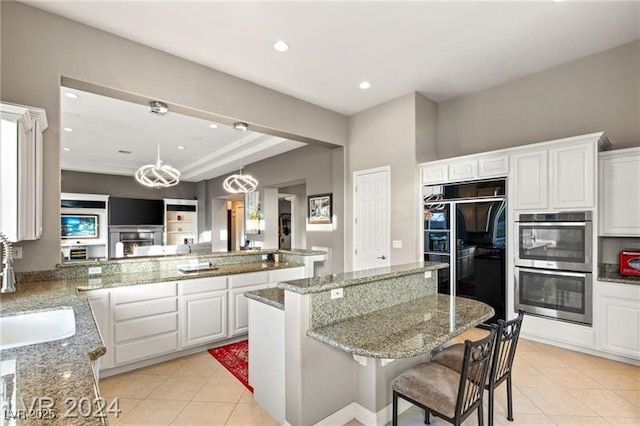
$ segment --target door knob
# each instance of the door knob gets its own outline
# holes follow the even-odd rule
[[[386,258],[386,256],[384,255],[377,257],[377,259],[385,260]]]

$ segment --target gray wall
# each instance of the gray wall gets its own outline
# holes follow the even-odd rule
[[[438,104],[438,126],[437,159],[446,158],[538,142],[604,130],[616,149],[640,145],[640,41],[635,41],[615,48],[550,68],[532,75]],[[419,158],[420,163],[434,158]]]
[[[322,275],[342,271],[344,252],[344,230],[342,225],[344,207],[342,191],[343,161],[343,148],[330,149],[318,146],[309,145],[286,153],[245,166],[242,173],[253,175],[259,182],[259,190],[263,199],[265,188],[283,188],[282,193],[293,184],[306,183],[306,194],[333,193],[333,208],[336,221],[333,225],[331,230],[317,230],[307,225],[306,232],[306,247],[291,247],[295,248],[305,248],[320,247],[328,249],[329,253],[325,262],[317,266],[316,273]],[[223,176],[218,178],[207,181],[208,205],[212,199],[228,196],[221,183],[227,176]],[[257,241],[262,241],[264,236],[256,236]],[[204,210],[208,212],[212,209],[207,205]],[[306,209],[300,213],[306,217]]]
[[[419,228],[418,215],[419,211],[418,170],[416,156],[416,121],[419,110],[421,119],[434,126],[436,109],[419,94],[412,93],[366,110],[349,118],[348,171],[345,176],[345,233],[348,241],[345,247],[345,270],[352,270],[353,245],[352,188],[353,172],[383,166],[390,166],[391,170],[391,207],[390,228],[391,240],[402,240],[403,247],[399,249],[389,248],[390,264],[402,264],[418,260]],[[424,146],[435,146],[435,131],[421,122],[421,136]]]
[[[125,39],[13,1],[1,2],[1,97],[3,101],[46,108],[50,128],[44,133],[44,202],[43,235],[40,240],[22,243],[24,258],[15,262],[15,270],[20,271],[52,269],[59,260],[59,231],[58,208],[60,188],[59,158],[60,140],[60,78],[66,77],[104,87],[165,101],[171,104],[184,106],[225,119],[240,119],[256,126],[340,146],[346,143],[346,117],[342,115],[283,94]]]
[[[173,187],[162,189],[154,189],[145,187],[137,183],[132,176],[126,176],[92,173],[69,171],[62,170],[61,173],[61,191],[72,193],[103,194],[115,197],[149,199],[155,199],[157,200],[165,198],[186,199],[196,199],[198,194],[196,183],[190,182],[181,182],[177,185]]]

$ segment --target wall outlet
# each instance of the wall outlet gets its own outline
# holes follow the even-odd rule
[[[12,253],[11,255],[12,259],[22,259],[22,247],[12,247]]]
[[[330,295],[331,293],[331,299],[338,299],[343,297],[343,288],[339,288],[335,289],[332,289]]]
[[[91,275],[96,275],[101,274],[102,270],[102,268],[98,266],[99,267],[89,267],[88,270],[88,274]]]
[[[432,276],[432,272],[430,271],[425,271],[424,275],[426,279],[427,278],[431,278]]]
[[[402,248],[403,244],[404,243],[400,240],[393,240],[392,243],[392,247],[395,248]]]

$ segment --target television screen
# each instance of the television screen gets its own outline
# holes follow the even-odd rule
[[[110,197],[109,202],[109,225],[163,225],[164,221],[164,204],[163,200],[157,200],[139,199]]]
[[[61,238],[98,238],[98,215],[74,214],[61,214]]]

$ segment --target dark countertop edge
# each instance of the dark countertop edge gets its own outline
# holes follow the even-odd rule
[[[628,278],[624,277],[620,278],[612,277],[600,276],[600,274],[597,278],[598,281],[604,282],[608,282],[620,284],[636,285],[640,286],[640,279],[634,279],[631,277]]]
[[[266,295],[259,293],[263,290],[256,290],[254,291],[244,292],[244,296],[248,298],[268,305],[284,311],[284,303],[280,303],[280,302],[271,298]]]
[[[408,358],[425,354],[447,342],[475,326],[474,324],[462,327],[439,339],[435,339],[427,345],[425,345],[421,348],[414,351],[397,352],[383,351],[374,351],[356,347],[352,347],[346,346],[334,340],[329,338],[313,329],[307,330],[307,336],[340,350],[355,355],[373,358],[394,359]],[[492,308],[492,313],[483,316],[479,318],[481,323],[492,317],[495,313]]]
[[[304,264],[291,262],[282,262],[278,263],[270,262],[262,262],[260,263],[240,264],[244,266],[252,266],[242,271],[230,271],[224,268],[235,268],[239,264],[229,265],[222,265],[217,268],[219,269],[196,272],[182,272],[176,271],[177,275],[168,275],[161,278],[162,281],[180,281],[201,278],[235,275],[247,273],[285,269],[300,267],[304,267]],[[138,273],[132,273],[130,274],[123,274],[120,276],[126,277],[120,282],[108,283],[97,285],[79,285],[77,288],[80,292],[105,289],[157,283],[158,277],[154,276],[145,277]],[[125,280],[131,276],[135,276],[135,280],[127,281]],[[92,279],[98,279],[102,277],[97,275]],[[78,280],[88,280],[85,277]],[[115,277],[113,275],[105,276],[106,277]],[[262,266],[266,263],[267,267]],[[31,285],[36,283],[28,283]]]
[[[348,278],[344,280],[330,282],[312,286],[303,286],[294,284],[297,282],[309,282],[307,281],[319,278],[309,278],[281,282],[277,283],[277,287],[289,291],[295,292],[301,294],[308,294],[321,292],[337,288],[347,287],[357,285],[364,284],[384,279],[398,278],[403,276],[412,275],[423,272],[441,269],[448,267],[449,263],[429,262],[429,264],[421,266],[413,266],[409,269],[382,273],[374,273],[370,276]],[[372,272],[377,271],[377,269],[373,269]],[[400,268],[402,265],[398,265]]]

